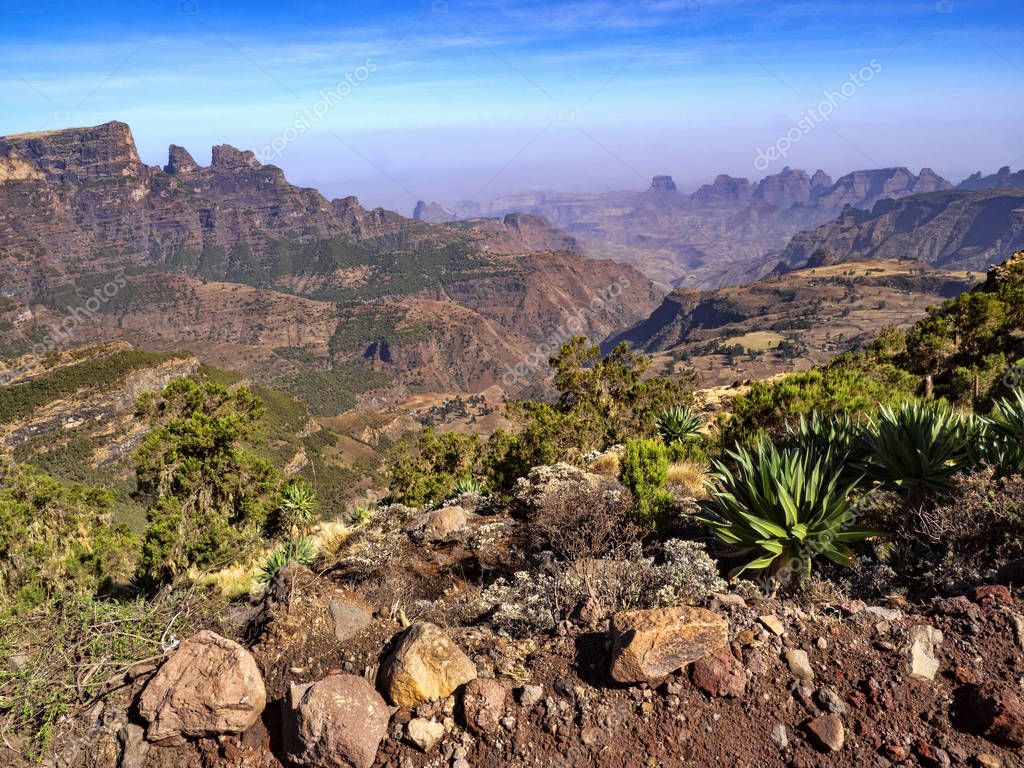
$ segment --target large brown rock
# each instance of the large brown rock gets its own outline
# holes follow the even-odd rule
[[[382,664],[379,681],[389,700],[395,705],[410,708],[434,699],[447,697],[460,686],[476,678],[477,672],[473,661],[436,625],[428,623],[417,623],[408,627],[396,638],[393,648]]]
[[[460,506],[447,506],[430,513],[423,531],[424,539],[430,542],[439,542],[448,540],[455,537],[460,533],[466,530],[468,525],[468,517],[464,509]]]
[[[1007,685],[996,683],[985,683],[971,689],[966,698],[966,714],[972,728],[990,740],[1019,747],[1024,746],[1024,703],[1018,693]]]
[[[692,607],[627,611],[614,614],[611,620],[612,658],[610,674],[613,680],[622,683],[636,683],[664,677],[720,649],[728,643],[728,621],[710,610]]]
[[[205,737],[246,731],[258,720],[266,704],[266,696],[263,679],[252,655],[237,643],[209,631],[203,631],[184,642],[148,683],[139,700],[138,712],[149,723],[145,735],[150,742],[179,737]]]
[[[392,710],[372,686],[362,677],[351,675],[333,675],[315,683],[291,687],[284,727],[284,747],[290,761],[305,768],[369,768],[374,763],[379,746],[386,733]]]

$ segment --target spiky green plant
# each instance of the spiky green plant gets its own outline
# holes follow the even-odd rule
[[[968,424],[960,414],[942,402],[908,402],[895,409],[883,407],[862,433],[863,459],[858,468],[869,478],[890,489],[903,492],[909,502],[918,503],[930,495],[951,491],[953,476],[968,465],[970,460],[968,449],[969,439]]]
[[[842,484],[838,471],[829,471],[825,459],[811,451],[796,449],[782,449],[763,439],[752,452],[742,447],[729,454],[735,467],[715,462],[711,498],[701,502],[704,515],[700,518],[737,556],[754,556],[736,571],[737,575],[749,570],[766,571],[777,577],[787,570],[808,577],[815,557],[821,556],[841,565],[849,565],[853,558],[848,544],[884,534],[856,525],[855,504],[851,496],[856,483]]]
[[[659,434],[666,445],[696,441],[700,438],[704,422],[703,418],[686,407],[678,405],[664,410],[657,418],[657,426]]]
[[[1015,474],[1024,472],[1024,390],[1018,388],[1011,391],[1010,397],[997,400],[990,416],[982,420],[984,424],[983,458],[1001,472]]]
[[[316,494],[307,484],[297,482],[288,485],[283,489],[280,504],[280,516],[282,527],[286,530],[294,528],[304,531],[308,529],[314,518],[316,506]]]
[[[825,416],[815,409],[809,416],[801,415],[798,423],[787,425],[786,444],[791,447],[805,450],[823,459],[826,467],[831,470],[844,467],[855,451],[859,429],[852,417],[848,414],[840,414]]]
[[[266,587],[272,583],[282,569],[291,564],[297,564],[307,566],[312,563],[316,555],[314,544],[309,538],[291,539],[283,543],[269,555],[261,566],[257,581],[261,586]]]
[[[353,510],[350,515],[350,521],[353,526],[360,526],[366,523],[372,516],[372,512],[370,508],[366,506],[360,505]]]
[[[454,488],[454,495],[459,496],[466,494],[471,494],[486,495],[486,488],[481,482],[471,476],[467,476],[460,479],[456,484]]]

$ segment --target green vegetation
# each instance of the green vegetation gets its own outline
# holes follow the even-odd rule
[[[766,570],[778,579],[785,572],[805,578],[809,577],[814,558],[820,556],[844,566],[853,562],[848,543],[862,540],[880,533],[858,527],[852,499],[854,485],[842,486],[839,473],[829,472],[825,460],[813,452],[796,449],[779,450],[774,443],[762,440],[752,452],[742,447],[729,454],[735,467],[716,461],[716,492],[702,506],[706,515],[703,520],[721,540],[739,556],[756,556],[738,569],[737,574],[750,570]]]
[[[663,528],[667,522],[672,500],[665,488],[669,464],[668,451],[663,443],[655,439],[638,438],[627,441],[621,462],[621,480],[633,494],[635,501],[635,513],[640,523],[647,528]]]
[[[0,388],[0,423],[7,423],[27,417],[40,406],[82,391],[99,391],[125,379],[132,371],[153,366],[172,359],[187,357],[189,353],[150,353],[132,349],[115,351],[105,355],[63,367],[49,375]]]
[[[0,708],[9,731],[23,736],[21,751],[26,760],[39,763],[46,755],[61,720],[105,695],[133,664],[162,655],[168,636],[188,637],[213,622],[214,606],[208,601],[186,592],[172,592],[147,600],[141,598],[118,601],[71,594],[57,596],[29,614],[17,615],[0,611],[0,657],[6,661],[0,665]],[[7,662],[28,647],[33,651],[18,664]]]
[[[1024,328],[1024,251],[991,271],[984,282],[972,290],[933,309],[906,334],[905,348],[895,361],[910,372],[933,377],[935,393],[955,401],[980,406],[987,405],[1004,391],[1003,375],[1009,366],[1022,358],[1021,332]]]
[[[930,494],[949,491],[952,486],[952,477],[966,466],[968,459],[968,434],[963,418],[943,403],[906,403],[896,409],[882,408],[878,417],[863,432],[864,447],[862,468],[867,477],[890,489],[902,492],[910,503],[917,503]]]
[[[839,357],[820,369],[790,375],[772,383],[756,382],[748,393],[736,398],[731,416],[724,425],[726,443],[736,442],[749,447],[765,436],[778,437],[785,432],[787,425],[793,425],[815,412],[825,417],[841,414],[854,416],[873,413],[879,406],[896,405],[912,398],[920,380],[889,362],[879,362],[869,355],[848,355]]]
[[[231,392],[217,384],[178,379],[167,386],[159,397],[143,395],[136,410],[140,417],[148,417],[154,427],[139,449],[137,463],[138,495],[148,503],[147,527],[140,569],[141,579],[151,587],[175,581],[191,567],[205,568],[228,565],[256,543],[278,498],[280,476],[271,464],[242,449],[239,442],[253,432],[264,410],[258,400],[243,386]]]
[[[704,423],[703,419],[685,406],[673,406],[662,412],[657,419],[658,432],[666,445],[679,444],[683,445],[694,442],[700,439]]]
[[[657,433],[658,417],[669,408],[692,401],[689,382],[657,377],[643,378],[651,359],[632,352],[624,343],[603,357],[598,345],[589,345],[583,337],[567,341],[549,361],[554,371],[554,384],[560,393],[557,402],[519,401],[508,404],[508,416],[518,425],[515,432],[496,431],[486,442],[478,437],[424,430],[416,442],[399,444],[388,463],[389,486],[394,499],[406,504],[436,503],[452,496],[460,479],[469,476],[477,477],[487,487],[499,493],[509,493],[516,479],[525,476],[531,467],[563,461],[580,461],[581,455],[638,437],[650,437]]]
[[[387,386],[393,378],[387,372],[348,367],[324,371],[307,370],[280,380],[274,384],[289,393],[296,395],[307,405],[310,413],[315,416],[334,416],[356,406],[358,394]]]
[[[261,566],[256,582],[265,588],[273,584],[279,572],[286,567],[293,564],[308,566],[314,561],[316,554],[315,548],[310,538],[304,538],[290,539],[284,542],[268,556]]]
[[[138,539],[126,526],[113,526],[111,509],[112,493],[79,485],[67,486],[28,466],[0,467],[0,595],[0,607],[21,613],[64,593],[87,597],[100,592],[114,592],[125,587],[131,579],[140,544]]]

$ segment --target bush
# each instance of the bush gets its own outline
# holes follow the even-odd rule
[[[58,596],[25,616],[0,615],[0,711],[6,715],[5,730],[22,738],[22,755],[30,761],[43,759],[67,718],[112,689],[112,684],[122,681],[132,664],[167,653],[173,637],[188,637],[213,623],[209,605],[190,593],[169,593],[152,601],[136,600],[121,602],[69,595]]]
[[[735,399],[732,417],[726,422],[725,439],[727,444],[737,443],[752,447],[763,437],[779,437],[785,434],[787,426],[797,426],[801,417],[809,417],[816,411],[821,419],[844,413],[852,417],[873,414],[880,405],[894,405],[912,398],[919,383],[917,377],[898,369],[890,363],[877,361],[866,355],[842,355],[821,369],[789,375],[776,382],[755,382],[749,392]]]
[[[848,544],[880,533],[855,526],[857,517],[851,496],[854,486],[841,486],[838,472],[829,472],[824,460],[812,452],[792,449],[780,450],[772,443],[761,441],[754,452],[741,448],[730,454],[735,463],[735,470],[716,461],[715,488],[710,499],[700,502],[706,516],[702,519],[736,556],[756,555],[736,571],[737,576],[748,570],[766,570],[773,576],[782,578],[784,571],[810,576],[813,559],[820,555],[840,565],[851,565],[852,557]]]
[[[77,485],[66,486],[52,478],[27,466],[7,468],[0,492],[0,609],[26,610],[65,593],[85,597],[127,586],[137,564],[140,544],[138,537],[125,526],[112,524],[112,494],[106,491]]]
[[[261,403],[244,386],[232,391],[211,382],[200,384],[187,378],[172,381],[158,397],[142,397],[136,409],[140,416],[149,416],[155,426],[139,449],[137,460],[137,497],[148,503],[147,526],[140,570],[141,583],[151,588],[174,581],[192,567],[221,567],[241,557],[258,543],[280,498],[280,475],[269,463],[241,449],[240,442],[254,431],[263,413]]]
[[[621,479],[634,495],[637,518],[641,524],[648,528],[659,528],[665,525],[673,500],[665,488],[668,475],[669,460],[665,446],[657,440],[640,438],[627,441],[621,462]]]
[[[479,437],[472,435],[466,435],[450,432],[437,432],[428,428],[420,435],[416,445],[400,444],[389,460],[387,469],[391,498],[396,502],[412,506],[420,506],[427,503],[438,503],[451,497],[459,480],[474,473],[480,465]]]
[[[634,522],[631,513],[631,497],[613,481],[607,481],[607,485],[593,485],[584,481],[554,484],[544,496],[543,503],[531,507],[528,517],[528,530],[532,549],[540,551],[551,550],[560,560],[577,561],[591,558],[622,557],[638,543],[642,532]]]

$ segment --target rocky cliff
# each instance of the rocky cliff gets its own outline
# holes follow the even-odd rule
[[[123,339],[150,349],[202,348],[204,361],[241,370],[258,380],[285,378],[295,382],[328,371],[334,383],[312,388],[311,396],[340,383],[357,391],[375,386],[473,392],[490,386],[555,332],[568,316],[613,286],[622,293],[617,300],[585,314],[578,331],[597,339],[640,320],[657,304],[662,293],[636,270],[613,262],[584,260],[574,239],[538,216],[523,214],[434,225],[381,209],[366,210],[354,196],[329,201],[316,191],[290,185],[279,168],[258,163],[253,154],[227,145],[214,146],[210,166],[200,166],[185,148],[171,145],[165,167],[151,167],[141,163],[128,125],[116,122],[96,127],[0,138],[0,321],[7,332],[0,340],[0,353],[18,355],[55,336],[61,347]],[[75,321],[68,333],[56,333],[69,316]]]
[[[948,268],[982,271],[1008,258],[1024,246],[1024,189],[994,189],[977,192],[947,191],[877,202],[870,212],[847,206],[834,221],[795,236],[778,259],[792,267],[804,264],[819,251],[829,251],[836,260],[909,258]]]

